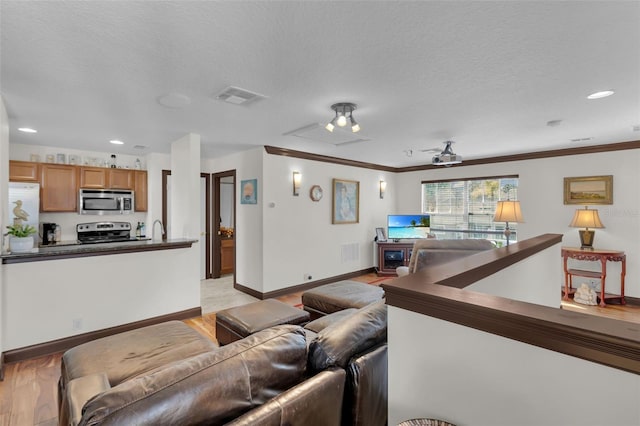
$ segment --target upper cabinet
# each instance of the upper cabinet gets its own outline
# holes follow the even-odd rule
[[[121,169],[113,168],[108,170],[108,174],[109,188],[114,189],[123,189],[134,190],[134,174],[132,170],[126,169]]]
[[[29,182],[38,183],[40,179],[38,171],[39,171],[39,163],[20,161],[9,161],[9,181],[16,182]]]
[[[80,167],[80,188],[101,189],[123,189],[134,190],[134,178],[133,171],[128,169],[89,167]]]
[[[105,168],[93,167],[80,167],[80,188],[99,189],[103,189],[108,187],[107,173]]]
[[[41,185],[41,212],[73,212],[77,211],[78,168],[72,165],[54,164],[44,163],[40,165],[41,173],[40,183]]]
[[[134,173],[134,179],[135,183],[134,190],[135,205],[134,207],[135,211],[147,211],[147,171],[136,170]]]
[[[122,189],[135,191],[135,211],[143,212],[148,210],[147,197],[147,171],[141,170],[78,166],[53,163],[40,163],[10,160],[9,165],[9,180],[16,182],[28,182],[39,183],[41,187],[41,199],[40,212],[77,212],[78,188],[99,189]]]

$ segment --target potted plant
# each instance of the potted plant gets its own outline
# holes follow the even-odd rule
[[[27,252],[33,249],[34,241],[32,234],[34,234],[38,231],[32,226],[27,224],[23,224],[19,225],[13,225],[7,226],[8,231],[7,234],[10,235],[9,242],[9,249],[12,253],[23,252]]]

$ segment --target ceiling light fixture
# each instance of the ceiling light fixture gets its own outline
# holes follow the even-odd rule
[[[441,154],[435,155],[432,159],[432,165],[441,165],[449,167],[454,164],[462,163],[462,156],[458,155],[453,152],[452,147],[453,141],[444,141],[445,147]]]
[[[125,143],[119,140],[111,140],[109,141],[111,144],[118,145],[122,145]]]
[[[612,90],[604,90],[606,91],[601,91],[593,93],[587,96],[587,99],[593,100],[594,99],[598,99],[610,96],[616,93]]]
[[[22,128],[18,128],[19,131],[27,133],[37,133],[37,130],[30,128],[24,127],[20,127]]]
[[[352,103],[336,103],[331,106],[331,109],[335,111],[335,116],[325,127],[329,132],[333,132],[336,125],[340,127],[345,127],[349,121],[351,124],[351,129],[353,133],[360,131],[360,125],[356,121],[352,114],[355,109],[356,111],[357,105]]]

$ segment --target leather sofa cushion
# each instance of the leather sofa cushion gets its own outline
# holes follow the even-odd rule
[[[335,312],[319,318],[306,324],[304,327],[306,329],[318,333],[325,328],[330,325],[336,322],[340,321],[346,317],[351,315],[358,311],[354,308],[349,308],[339,311]]]
[[[264,330],[218,349],[175,362],[125,382],[91,399],[84,407],[82,425],[121,425],[125,424],[146,425],[173,424],[187,425],[224,423],[265,402],[304,379],[307,354],[307,348],[304,331],[300,326],[283,325]]]
[[[239,417],[225,426],[273,426],[290,425],[321,426],[336,425],[340,424],[346,373],[344,369],[333,369],[323,371],[281,394],[263,405]]]
[[[319,332],[315,339],[310,345],[309,361],[311,370],[317,371],[336,366],[345,368],[351,357],[387,340],[387,307],[383,300],[368,305],[340,321],[328,326]]]
[[[412,255],[409,262],[409,272],[413,273],[425,267],[449,262],[459,258],[475,254],[482,251],[496,248],[491,241],[483,239],[464,239],[454,240],[420,239],[415,242],[412,249]]]
[[[66,351],[62,358],[62,368],[61,384],[63,389],[70,380],[89,375],[103,373],[107,375],[109,383],[113,387],[130,378],[160,366],[217,348],[217,345],[181,321],[170,321],[117,334],[79,345]]]
[[[304,306],[326,314],[349,308],[360,308],[384,298],[384,290],[380,287],[356,281],[345,280],[320,286],[310,290],[305,291],[302,295],[302,302]]]

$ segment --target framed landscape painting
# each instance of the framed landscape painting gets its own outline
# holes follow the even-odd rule
[[[568,177],[564,178],[564,204],[578,204],[582,205],[601,204],[613,204],[613,175],[607,175],[605,176],[573,177]]]

